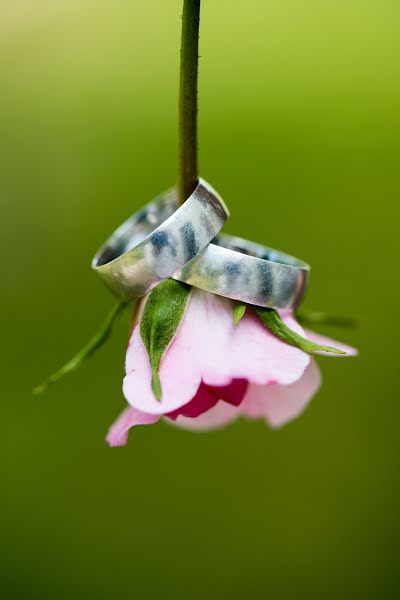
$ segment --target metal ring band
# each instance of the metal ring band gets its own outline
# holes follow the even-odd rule
[[[142,296],[182,267],[206,247],[220,230],[229,215],[227,207],[214,189],[204,180],[200,179],[195,190],[181,206],[177,207],[177,193],[175,187],[159,196],[122,224],[99,250],[92,261],[92,267],[114,293],[125,299],[137,298]]]
[[[298,306],[307,288],[310,270],[309,265],[296,258],[276,250],[239,238],[220,233],[206,249],[178,272],[173,275],[175,279],[212,293],[240,301],[264,307],[279,309],[293,309]]]

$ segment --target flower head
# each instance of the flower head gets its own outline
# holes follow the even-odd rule
[[[320,372],[314,359],[297,347],[287,344],[269,331],[252,311],[247,311],[235,327],[233,317],[233,304],[230,300],[193,288],[187,307],[179,327],[160,363],[159,375],[163,395],[158,401],[152,388],[152,369],[140,330],[140,311],[133,329],[126,356],[126,374],[123,384],[124,395],[130,405],[111,427],[106,441],[112,446],[125,445],[129,429],[135,425],[152,424],[161,418],[192,430],[204,430],[222,426],[242,415],[252,418],[264,418],[273,427],[280,426],[299,415],[320,386]],[[321,344],[333,344],[350,355],[357,354],[354,349],[304,331],[289,312],[282,312],[280,316],[284,324],[296,333]]]

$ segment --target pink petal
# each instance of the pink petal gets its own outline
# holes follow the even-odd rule
[[[342,351],[346,352],[346,355],[335,354],[333,353],[320,352],[316,353],[321,355],[334,357],[347,356],[354,356],[358,355],[358,350],[352,347],[337,341],[308,330],[306,330],[306,337],[310,340],[316,343],[323,345],[331,346]]]
[[[142,413],[134,408],[128,406],[120,415],[110,428],[106,440],[111,447],[126,445],[128,438],[128,432],[131,427],[138,425],[145,425],[152,424],[159,420],[160,416]]]
[[[290,384],[299,379],[310,362],[310,357],[302,351],[295,347],[285,343],[269,332],[257,317],[248,309],[236,328],[232,338],[232,342],[228,357],[232,364],[231,373],[236,378],[246,378],[252,383],[263,385],[270,383]],[[283,314],[282,318],[286,325],[299,334],[304,335],[303,331],[290,314]]]
[[[300,350],[281,341],[266,330],[260,321],[248,310],[236,328],[233,322],[233,305],[231,301],[212,294],[193,289],[187,310],[177,333],[161,363],[159,374],[163,392],[161,403],[156,400],[151,389],[151,372],[148,357],[140,336],[139,325],[134,328],[127,354],[126,371],[123,388],[125,396],[129,403],[140,411],[152,414],[166,414],[174,411],[185,405],[195,396],[202,381],[209,386],[226,386],[236,379],[247,380],[261,385],[272,381],[284,384],[292,383],[300,377],[309,363],[309,357]],[[285,322],[296,331],[303,333],[303,331],[290,315],[284,315]]]
[[[240,408],[247,416],[254,419],[262,417],[273,427],[278,427],[297,417],[301,414],[312,397],[319,388],[321,381],[320,371],[315,360],[311,360],[309,365],[300,379],[294,383],[287,385],[272,385],[266,386],[254,385],[250,385],[246,395]]]
[[[201,299],[193,292],[181,324],[175,337],[161,362],[159,373],[162,390],[162,398],[160,402],[155,398],[151,386],[151,369],[147,353],[141,338],[139,324],[135,327],[129,345],[126,360],[126,375],[123,385],[124,394],[129,403],[140,411],[153,414],[164,414],[175,410],[186,404],[194,397],[201,382],[201,340],[197,334],[201,326],[203,309]]]
[[[208,431],[222,427],[233,421],[240,415],[240,408],[220,400],[216,405],[196,418],[190,418],[180,415],[176,419],[173,423],[177,426],[192,431]]]
[[[194,332],[198,340],[201,377],[204,382],[211,386],[228,386],[233,379],[247,379],[247,377],[236,377],[231,365],[232,349],[235,342],[234,338],[235,330],[233,320],[233,305],[231,301],[217,295],[196,290],[196,298],[202,310],[199,314],[199,319]]]
[[[193,288],[187,310],[177,333],[161,362],[159,373],[162,390],[161,402],[156,401],[151,388],[151,371],[148,357],[140,335],[139,325],[134,328],[128,349],[126,363],[126,375],[123,386],[125,396],[129,403],[140,411],[153,414],[166,414],[172,412],[188,403],[196,394],[202,380],[206,383],[216,386],[229,385],[233,379],[231,365],[229,359],[232,336],[234,332],[232,305],[230,301]]]

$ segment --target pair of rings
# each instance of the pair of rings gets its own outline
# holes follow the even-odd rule
[[[264,307],[279,309],[295,309],[305,294],[311,268],[301,260],[276,250],[239,238],[219,233],[229,214],[228,209],[216,191],[205,180],[200,179],[194,191],[184,203],[178,207],[176,188],[172,189],[160,195],[132,216],[117,229],[96,254],[92,262],[92,267],[115,294],[126,300],[139,298],[169,277],[209,292],[239,301]]]

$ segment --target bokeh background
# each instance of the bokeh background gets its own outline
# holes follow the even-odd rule
[[[1,333],[1,362],[0,511],[2,523],[0,573],[2,597],[9,599],[134,598],[396,598],[399,593],[399,426],[398,307],[400,291],[398,263],[400,98],[400,4],[394,0],[271,0],[203,2],[200,44],[200,172],[216,186],[232,209],[227,231],[281,248],[310,261],[314,269],[306,306],[360,318],[358,330],[322,329],[325,333],[361,348],[358,359],[319,359],[325,383],[302,418],[275,432],[260,423],[238,422],[223,431],[196,435],[161,424],[135,429],[125,449],[109,449],[103,441],[108,427],[124,405],[121,384],[129,318],[120,322],[111,342],[84,368],[39,398],[31,396],[31,387],[56,368],[88,339],[114,301],[89,269],[91,257],[102,241],[123,219],[176,180],[177,95],[181,1],[97,0],[3,0],[0,7]]]

